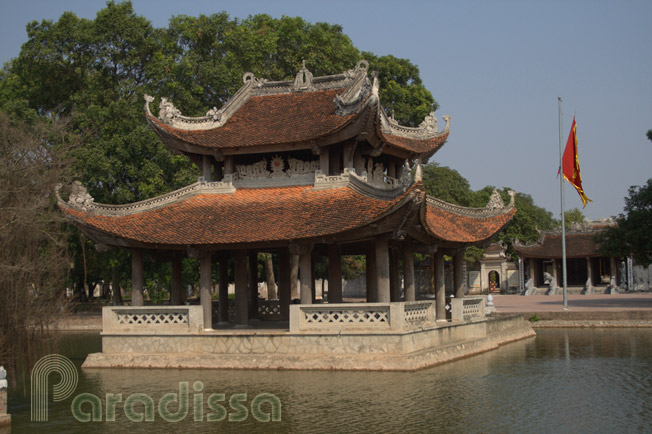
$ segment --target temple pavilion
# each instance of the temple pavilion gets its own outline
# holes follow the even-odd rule
[[[314,77],[304,64],[292,81],[270,81],[245,73],[241,89],[219,109],[213,107],[202,117],[184,117],[167,98],[161,98],[158,116],[149,111],[154,98],[146,95],[145,116],[148,123],[171,152],[188,156],[202,171],[197,183],[152,199],[125,205],[96,204],[80,183],[75,183],[67,202],[58,194],[60,208],[81,230],[99,245],[132,251],[132,305],[143,305],[143,253],[172,262],[171,305],[182,304],[181,259],[191,257],[200,259],[200,296],[205,330],[228,319],[227,304],[222,302],[215,319],[211,307],[211,267],[219,263],[219,283],[226,282],[230,258],[234,258],[236,324],[244,327],[257,312],[256,259],[257,252],[277,253],[280,307],[283,318],[288,317],[292,276],[299,276],[301,304],[313,304],[314,260],[318,257],[328,256],[328,303],[342,303],[341,255],[366,255],[367,302],[413,301],[415,297],[413,254],[419,252],[432,255],[437,319],[445,318],[444,255],[453,257],[455,297],[464,297],[463,255],[466,247],[487,240],[510,220],[515,212],[513,198],[507,206],[496,192],[486,208],[472,209],[450,204],[427,195],[421,180],[421,164],[441,148],[449,135],[449,118],[445,116],[446,125],[440,132],[434,112],[417,127],[402,126],[386,114],[380,100],[377,75],[369,77],[367,61],[362,60],[352,69],[337,75]],[[219,284],[219,301],[228,299],[227,286]],[[403,287],[399,287],[399,261],[403,261]]]

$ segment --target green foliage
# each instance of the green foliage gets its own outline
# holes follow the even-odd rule
[[[73,178],[83,182],[97,202],[117,204],[144,200],[190,184],[200,172],[185,156],[172,155],[147,125],[143,111],[143,94],[166,96],[186,115],[202,115],[210,108],[223,105],[242,85],[242,75],[249,70],[259,77],[275,80],[292,79],[304,61],[315,76],[339,73],[352,67],[364,57],[379,71],[381,97],[389,110],[394,110],[398,121],[415,126],[438,105],[421,82],[418,68],[408,60],[360,52],[339,25],[307,22],[299,17],[273,18],[263,13],[242,20],[232,19],[225,12],[209,15],[172,17],[167,27],[157,29],[145,18],[134,13],[131,1],[118,3],[110,2],[92,19],[80,18],[68,11],[57,20],[33,21],[27,25],[27,39],[18,57],[9,62],[0,73],[0,108],[29,123],[66,116],[70,119],[70,128],[84,145],[71,150]],[[89,241],[72,228],[68,237],[72,281],[82,284],[115,278],[124,284],[130,280],[130,258],[127,252],[97,252]],[[197,266],[192,260],[184,260],[183,282],[194,284],[197,280]],[[347,273],[357,276],[364,268],[364,260],[353,260]],[[153,264],[145,269],[145,278],[153,281],[162,264]]]
[[[633,255],[639,265],[647,266],[652,263],[652,177],[644,186],[633,186],[629,188],[629,197],[625,198],[626,204],[623,213],[617,219],[617,226],[608,229],[598,236],[597,240],[600,244],[602,253],[609,256],[622,257]]]
[[[573,208],[564,212],[564,217],[565,227],[568,228],[572,225],[576,223],[582,224],[585,220],[585,217],[581,210],[577,208]]]
[[[534,314],[530,316],[528,320],[531,322],[537,322],[541,320],[537,313],[534,313]]]
[[[482,207],[486,206],[495,187],[487,186],[477,191],[471,190],[469,182],[456,170],[434,163],[423,166],[423,182],[428,194],[450,203],[471,207]],[[549,211],[535,205],[532,196],[518,192],[515,197],[515,205],[517,211],[510,223],[495,235],[494,239],[502,241],[507,245],[507,253],[516,259],[516,254],[513,248],[513,244],[516,239],[527,243],[536,241],[539,237],[539,230],[549,230],[555,228],[558,224]],[[467,249],[466,260],[469,264],[477,262],[482,256],[482,248]],[[510,197],[508,193],[509,188],[504,188],[499,191],[505,204],[509,203]],[[571,218],[576,218],[577,214],[571,211]]]
[[[647,136],[648,140],[652,141],[652,129],[647,131]]]

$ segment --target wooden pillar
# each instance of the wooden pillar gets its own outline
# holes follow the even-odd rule
[[[328,247],[328,303],[342,303],[342,283],[341,250],[339,245],[335,244],[330,244]]]
[[[397,250],[394,248],[389,248],[389,272],[390,294],[390,302],[396,302],[400,301],[400,286],[399,279],[400,281],[399,270],[399,256]]]
[[[279,277],[279,300],[282,320],[289,320],[289,306],[291,295],[291,256],[287,248],[282,248],[279,253],[279,261],[278,265]]]
[[[329,147],[320,148],[319,160],[320,162],[320,169],[323,174],[327,176],[329,175]]]
[[[444,262],[444,256],[442,251],[439,248],[433,256],[433,263],[435,283],[435,290],[436,304],[435,308],[437,321],[446,321],[445,296],[445,285]]]
[[[228,303],[229,305],[228,296],[228,256],[224,253],[219,260],[219,323],[224,324],[228,323]]]
[[[224,164],[224,173],[225,175],[234,173],[234,165],[233,156],[229,155],[225,157]]]
[[[203,313],[204,323],[204,329],[212,329],[212,312],[211,287],[211,253],[203,250],[200,255],[200,299]]]
[[[248,312],[250,320],[258,317],[258,261],[257,252],[250,252],[248,256],[249,268],[249,276],[248,283],[249,289]]]
[[[374,240],[374,244],[376,253],[377,281],[378,295],[378,302],[385,303],[390,302],[389,256],[388,239],[379,237]]]
[[[205,181],[207,182],[211,181],[211,156],[207,155],[202,155],[202,177],[203,175]]]
[[[366,257],[366,288],[367,302],[371,303],[374,302],[378,302],[378,291],[377,272],[377,268],[376,253],[375,246],[372,244],[369,248]]]
[[[236,327],[248,327],[248,308],[247,295],[248,289],[247,282],[248,278],[247,273],[247,255],[245,251],[241,250],[235,250],[234,270],[235,290]]]
[[[464,256],[466,249],[462,248],[463,249],[459,249],[453,257],[454,279],[454,286],[455,290],[454,294],[455,298],[462,298],[465,296],[466,288],[465,284],[464,267]]]
[[[404,297],[405,301],[415,301],[416,297],[415,291],[414,270],[414,257],[411,244],[405,243],[403,250],[403,259],[404,281]]]
[[[170,300],[170,305],[182,305],[182,293],[183,289],[182,280],[182,257],[176,253],[172,258],[171,265],[172,270],[171,277]]]
[[[312,304],[312,256],[311,254],[312,246],[305,246],[301,246],[299,257],[300,292],[300,296],[301,304]]]
[[[143,292],[144,284],[143,257],[143,252],[140,250],[132,250],[132,285],[131,306],[143,306],[144,304]]]

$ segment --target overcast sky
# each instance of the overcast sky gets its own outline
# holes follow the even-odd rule
[[[563,99],[563,132],[565,144],[574,113],[577,117],[580,164],[585,192],[592,201],[583,211],[591,219],[621,214],[629,185],[641,185],[652,176],[652,144],[645,136],[652,123],[652,0],[484,1],[305,1],[133,0],[135,10],[158,27],[166,26],[171,15],[196,15],[225,11],[232,17],[244,18],[251,14],[266,13],[274,17],[300,16],[309,21],[340,24],[358,49],[409,59],[420,68],[422,79],[440,105],[437,116],[451,115],[451,133],[447,143],[432,159],[459,171],[476,190],[488,185],[507,187],[532,195],[537,204],[560,215],[560,188],[556,176],[559,160],[558,95]],[[4,63],[17,55],[26,39],[25,25],[31,20],[56,19],[66,10],[90,19],[107,3],[101,0],[4,0],[0,20],[0,61]],[[583,206],[571,186],[566,187],[566,209]]]

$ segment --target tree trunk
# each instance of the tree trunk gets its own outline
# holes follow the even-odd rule
[[[272,255],[268,253],[269,254],[265,254],[265,266],[267,289],[268,293],[267,300],[274,300],[278,299],[277,292],[277,286],[275,282],[275,279],[273,267]]]

